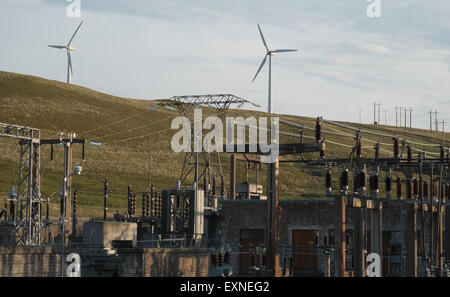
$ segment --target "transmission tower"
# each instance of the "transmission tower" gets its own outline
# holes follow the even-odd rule
[[[180,116],[188,117],[191,112],[201,106],[206,106],[217,110],[217,116],[223,121],[226,112],[233,106],[240,108],[246,104],[261,107],[247,100],[230,94],[215,94],[211,95],[198,95],[176,96],[162,101],[157,105],[176,109],[179,112]],[[195,177],[196,182],[203,177],[205,189],[207,184],[212,184],[212,175],[220,177],[223,181],[224,177],[219,153],[216,152],[216,162],[215,164],[211,153],[205,152],[198,153],[198,155],[194,152],[186,152],[180,176],[180,181],[182,184],[192,172],[198,172]],[[191,135],[194,136],[193,129],[191,126]],[[198,163],[198,169],[194,170],[197,163]]]

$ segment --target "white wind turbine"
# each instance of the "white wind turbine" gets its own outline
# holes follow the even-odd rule
[[[50,47],[60,49],[66,49],[68,57],[68,61],[67,78],[67,83],[70,84],[71,82],[71,78],[73,74],[72,64],[71,59],[71,52],[75,50],[75,49],[72,45],[71,47],[71,43],[77,33],[83,22],[82,20],[78,27],[74,33],[72,37],[66,46],[62,45],[47,45]]]
[[[271,84],[272,66],[271,59],[274,54],[278,53],[289,52],[294,52],[298,50],[290,49],[279,49],[271,51],[268,47],[259,24],[258,25],[259,33],[260,33],[262,40],[263,43],[267,51],[265,56],[252,82],[255,80],[259,73],[262,68],[266,62],[267,56],[269,56],[269,72],[268,93],[268,113],[272,113],[272,109],[271,90]]]

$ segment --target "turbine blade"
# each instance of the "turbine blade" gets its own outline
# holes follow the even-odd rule
[[[68,46],[69,46],[77,33],[83,22],[82,20],[81,22],[74,33],[72,37],[67,45]]]
[[[273,51],[272,52],[272,53],[276,53],[289,52],[295,52],[299,50],[293,49],[278,49]]]
[[[267,55],[266,55],[263,60],[259,68],[252,81],[253,83],[254,81],[258,75],[260,71],[264,65],[266,61],[267,57]]]
[[[52,45],[48,45],[48,47],[60,49],[62,49],[66,48],[66,46]]]
[[[261,29],[258,23],[258,27],[262,40],[264,45],[267,51],[269,51],[269,50],[264,37]]]

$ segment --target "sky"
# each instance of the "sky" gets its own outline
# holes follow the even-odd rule
[[[78,0],[81,6],[81,17],[67,15],[67,7],[73,3],[68,0],[0,0],[0,70],[28,74],[66,82],[67,56],[63,50],[48,48],[49,44],[66,44],[80,22],[84,22],[72,44],[76,48],[72,55],[74,76],[71,83],[118,96],[142,99],[159,99],[182,95],[230,93],[262,105],[261,111],[267,109],[268,68],[267,64],[253,84],[252,80],[266,52],[257,29],[259,23],[270,49],[293,48],[299,52],[279,54],[273,57],[273,97],[274,112],[357,122],[362,118],[363,123],[373,122],[373,102],[381,103],[381,123],[395,125],[395,105],[413,109],[413,127],[429,128],[429,110],[438,110],[438,120],[450,121],[450,7],[447,0],[379,0],[379,17],[369,17],[367,11],[368,5],[376,5],[366,0],[289,0],[277,1],[253,0]],[[450,122],[445,129],[450,130]]]

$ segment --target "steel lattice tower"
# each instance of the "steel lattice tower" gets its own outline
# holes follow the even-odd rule
[[[17,188],[17,196],[14,200],[15,208],[14,220],[16,244],[21,245],[33,246],[40,245],[40,233],[42,227],[41,220],[41,212],[40,173],[40,130],[35,128],[23,127],[15,125],[0,123],[0,137],[6,137],[20,140],[19,178]]]

